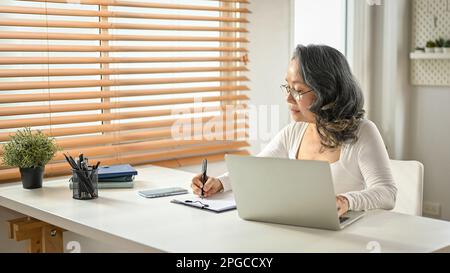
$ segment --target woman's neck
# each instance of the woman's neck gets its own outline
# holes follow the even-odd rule
[[[309,137],[313,143],[317,144],[318,147],[320,147],[319,150],[320,153],[329,152],[333,152],[340,149],[340,147],[338,147],[334,149],[327,148],[322,145],[322,141],[318,132],[317,129],[316,123],[308,123],[307,132],[309,136]]]
[[[320,137],[317,131],[317,127],[315,123],[308,123],[308,128],[307,126],[308,134],[311,136],[309,137],[315,141],[320,142]]]

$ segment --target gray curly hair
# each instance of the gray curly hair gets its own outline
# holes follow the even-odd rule
[[[321,139],[321,143],[325,148],[334,149],[339,147],[344,143],[352,143],[357,141],[357,132],[359,128],[360,122],[364,117],[365,113],[363,109],[364,100],[362,91],[352,73],[349,65],[344,55],[337,50],[331,47],[322,45],[307,45],[309,46],[298,45],[293,55],[292,59],[298,60],[302,77],[307,85],[312,88],[316,96],[316,99],[310,108],[310,111],[315,114],[317,131]]]

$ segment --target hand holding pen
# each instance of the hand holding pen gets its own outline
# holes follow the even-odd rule
[[[220,180],[216,178],[210,176],[208,177],[206,173],[206,162],[205,167],[205,171],[203,171],[203,163],[202,166],[202,173],[201,173],[197,175],[192,178],[191,188],[192,188],[194,194],[195,194],[202,197],[210,197],[223,190],[223,186]],[[206,181],[204,184],[203,182],[205,178],[206,176]]]

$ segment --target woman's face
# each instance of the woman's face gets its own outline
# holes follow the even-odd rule
[[[296,122],[301,122],[315,123],[315,115],[309,111],[309,107],[314,103],[315,97],[314,92],[310,92],[303,95],[301,99],[297,102],[291,94],[287,95],[287,101],[290,111],[291,115]],[[286,84],[290,87],[301,93],[309,92],[311,88],[305,84],[300,72],[299,62],[296,58],[290,61],[286,77]]]

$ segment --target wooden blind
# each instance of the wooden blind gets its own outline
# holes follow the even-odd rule
[[[93,162],[99,160],[104,165],[128,163],[135,165],[148,163],[173,167],[196,163],[205,157],[211,160],[221,160],[226,153],[246,154],[247,138],[246,91],[247,51],[247,0],[191,0],[187,1],[141,0],[125,1],[113,0],[1,0],[0,5],[0,156],[3,152],[3,146],[17,130],[26,127],[38,129],[55,138],[58,145],[63,148],[46,167],[45,176],[70,174],[68,164],[64,161],[62,152],[76,156],[81,152]],[[0,182],[20,180],[19,170],[1,165],[0,170]]]

